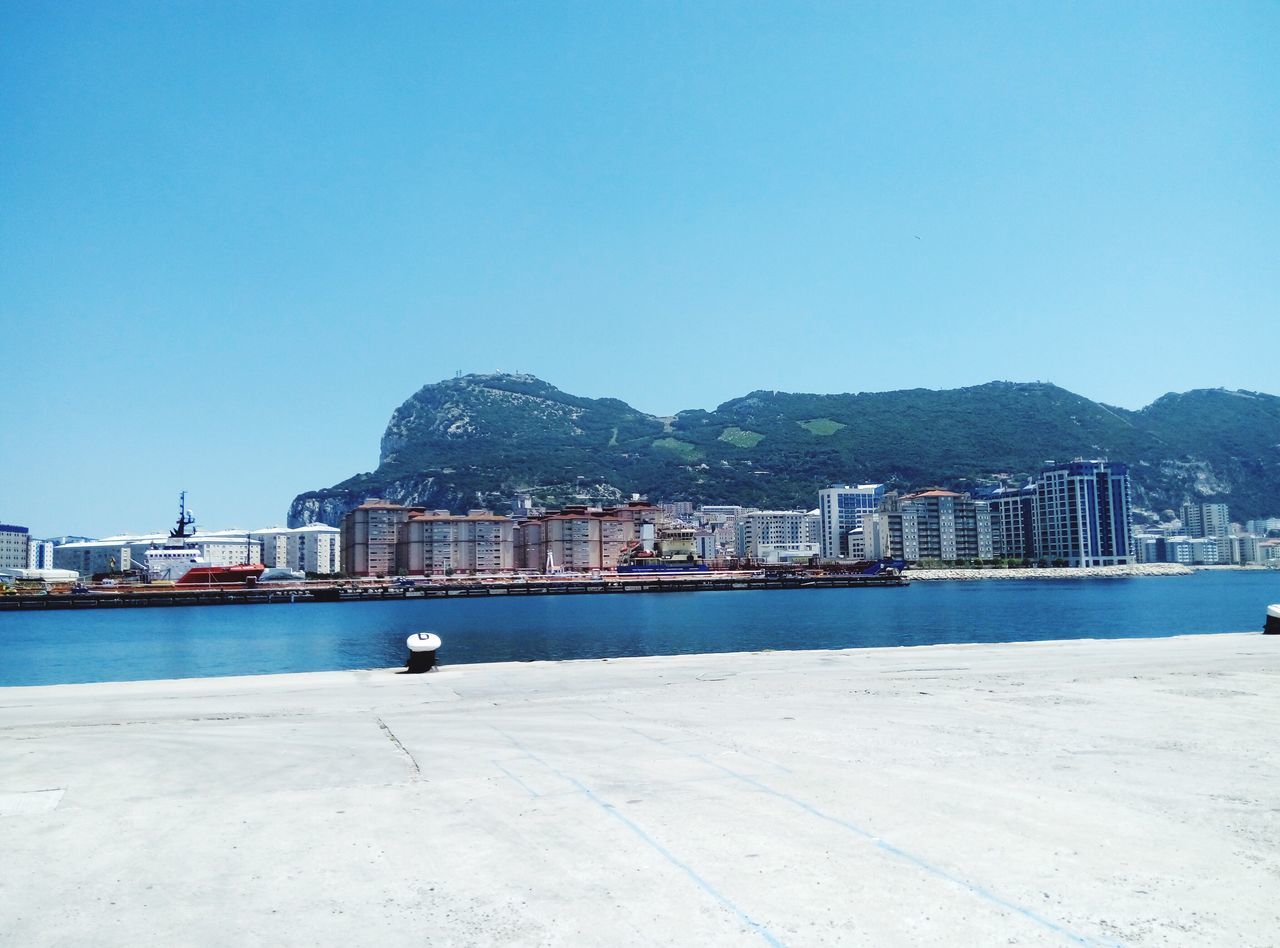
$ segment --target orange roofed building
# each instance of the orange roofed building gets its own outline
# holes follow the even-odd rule
[[[613,570],[631,552],[655,549],[660,509],[644,501],[634,501],[615,507],[572,506],[519,522],[487,510],[472,510],[463,515],[420,507],[407,507],[372,498],[349,512],[342,522],[343,561],[349,575],[374,577],[498,573],[521,569],[542,571],[548,567],[548,553],[555,568],[572,571]]]

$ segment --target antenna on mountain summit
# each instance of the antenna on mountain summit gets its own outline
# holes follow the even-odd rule
[[[461,378],[464,372],[460,369],[457,370],[455,370],[455,378]]]

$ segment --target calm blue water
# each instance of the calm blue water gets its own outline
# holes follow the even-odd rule
[[[1097,637],[1150,637],[1177,634],[1261,630],[1267,604],[1280,601],[1280,572],[1213,572],[1189,576],[1119,580],[999,581],[914,584],[907,588],[712,592],[386,602],[94,610],[80,612],[0,613],[0,686],[332,670],[403,665],[405,636],[429,629],[443,636],[442,664],[781,649],[835,648]]]

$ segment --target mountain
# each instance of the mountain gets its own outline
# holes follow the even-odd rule
[[[825,395],[756,391],[711,410],[689,410],[668,418],[645,414],[616,399],[572,396],[531,375],[467,375],[425,386],[395,410],[382,438],[378,469],[296,497],[289,511],[289,524],[338,523],[344,513],[368,497],[454,510],[483,506],[505,511],[515,494],[531,494],[537,503],[612,502],[640,492],[653,500],[812,509],[818,488],[833,483],[882,482],[898,488],[932,485],[963,489],[998,480],[1020,481],[1049,461],[1099,456],[1130,462],[1136,506],[1162,512],[1191,499],[1228,502],[1233,519],[1270,515],[1280,511],[1280,397],[1260,393],[1217,389],[1166,395],[1137,412],[1104,405],[1050,384],[997,382],[959,389]]]

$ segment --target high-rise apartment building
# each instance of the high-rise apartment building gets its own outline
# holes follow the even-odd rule
[[[994,536],[993,545],[996,556],[1014,559],[1030,559],[1036,557],[1035,514],[1035,487],[1031,485],[1019,488],[1002,488],[993,492],[988,499],[991,511],[992,528]]]
[[[959,493],[938,489],[931,489],[902,497],[901,511],[914,513],[915,545],[918,560],[938,560],[949,562],[970,559],[993,559],[993,530],[989,504]]]
[[[473,509],[465,515],[454,515],[445,509],[412,514],[398,529],[397,569],[409,575],[509,572],[514,566],[514,522],[509,518],[481,509]]]
[[[864,516],[878,510],[885,493],[884,484],[864,484],[856,486],[833,486],[819,491],[820,555],[827,560],[849,557],[848,538],[851,531],[862,530]]]
[[[1189,503],[1181,506],[1182,532],[1191,538],[1212,537],[1226,538],[1230,536],[1230,524],[1227,504],[1215,503],[1195,504]]]
[[[1132,562],[1130,535],[1131,510],[1128,465],[1114,462],[1078,460],[1048,467],[1036,479],[1036,518],[1037,552],[1040,558],[1063,561],[1070,566],[1116,565]]]
[[[963,494],[934,488],[901,497],[888,494],[881,509],[863,519],[862,538],[865,559],[893,558],[914,562],[925,560],[951,562],[976,559],[988,560],[994,557],[996,543],[991,504]]]
[[[398,539],[398,528],[414,513],[425,513],[426,507],[407,507],[372,498],[347,513],[341,523],[341,560],[347,573],[356,576],[391,576],[397,573],[396,550]]]

